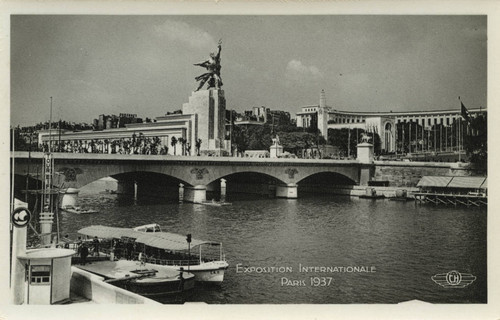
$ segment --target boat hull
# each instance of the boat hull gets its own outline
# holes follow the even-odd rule
[[[195,280],[198,282],[221,283],[224,279],[225,270],[228,268],[228,263],[225,261],[212,261],[214,262],[209,262],[187,267],[182,267],[184,271],[191,273],[195,276]],[[176,267],[176,271],[180,271],[180,267]]]
[[[193,289],[195,284],[195,278],[192,276],[186,279],[178,277],[175,279],[158,279],[154,278],[136,279],[122,283],[118,286],[138,294],[145,296],[158,296],[171,295],[181,293],[185,291]]]

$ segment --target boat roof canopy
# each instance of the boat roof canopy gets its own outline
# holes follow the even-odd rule
[[[89,236],[103,238],[119,238],[126,237],[135,239],[136,242],[145,244],[145,245],[162,249],[177,251],[187,250],[188,246],[185,235],[166,232],[144,232],[136,231],[130,228],[111,227],[99,225],[91,226],[79,230],[78,233]],[[206,241],[192,238],[191,243],[191,247],[199,246],[203,244],[220,245],[218,242]]]

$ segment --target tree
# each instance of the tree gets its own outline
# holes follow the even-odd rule
[[[174,155],[176,155],[176,145],[178,141],[176,137],[174,136],[172,136],[171,141],[171,145],[174,149],[173,148],[174,152]]]
[[[305,132],[280,132],[279,134],[280,142],[284,150],[297,155],[301,153],[305,149],[307,149],[316,144],[316,138],[313,134]]]
[[[349,156],[356,157],[357,155],[357,146],[361,137],[362,133],[367,132],[363,129],[348,129],[345,128],[341,129],[328,129],[328,144],[338,148],[342,156]],[[374,154],[378,156],[381,152],[381,145],[380,136],[376,133],[366,133],[372,138],[371,142],[374,146]],[[349,139],[349,145],[347,144]],[[351,153],[348,155],[348,151]],[[349,130],[351,131],[349,135]]]

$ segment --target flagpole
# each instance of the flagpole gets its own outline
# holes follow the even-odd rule
[[[443,150],[442,145],[443,145],[442,141],[443,143],[442,134],[443,125],[441,122],[440,127],[440,152],[444,151]]]
[[[409,123],[409,151],[410,155],[412,152],[412,147],[411,143],[412,145],[411,138],[412,138],[411,135],[412,121],[410,118]]]
[[[350,154],[350,128],[348,128],[348,152],[347,157],[349,160]]]
[[[49,137],[48,152],[50,155],[51,151],[51,128],[52,112],[52,102],[53,98],[51,96],[50,98],[50,107],[49,124]]]
[[[397,144],[398,136],[398,127],[396,122],[395,125],[395,140],[394,138],[395,144],[395,153],[397,159],[398,151],[398,142]]]
[[[448,128],[446,125],[445,130],[445,150],[447,153],[448,149],[448,134],[447,130],[448,132],[447,128]]]
[[[402,125],[402,152],[403,156],[405,154],[405,150],[404,145],[405,139],[404,134],[405,136],[405,130],[406,122],[403,122]]]
[[[458,145],[459,155],[459,162],[461,162],[461,138],[460,134],[461,130],[461,118],[459,118],[458,136],[458,141],[459,141]]]

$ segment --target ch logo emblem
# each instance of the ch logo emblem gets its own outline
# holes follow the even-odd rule
[[[431,277],[434,282],[439,285],[446,288],[465,288],[476,280],[476,278],[474,275],[467,273],[461,273],[455,270],[454,270],[447,273],[437,274]]]

